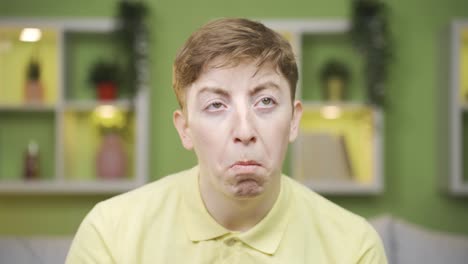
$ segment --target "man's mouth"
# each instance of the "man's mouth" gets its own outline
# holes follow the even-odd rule
[[[261,166],[261,164],[253,160],[248,160],[244,161],[238,161],[234,163],[234,164],[230,166],[232,167],[239,166]]]
[[[254,174],[261,166],[261,164],[260,163],[253,160],[246,160],[242,161],[238,161],[233,164],[232,164],[230,168],[236,172],[236,174]]]

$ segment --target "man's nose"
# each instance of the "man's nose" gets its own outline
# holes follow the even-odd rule
[[[240,143],[246,145],[257,142],[257,137],[255,128],[254,123],[254,118],[252,113],[248,110],[236,111],[236,117],[233,123],[234,139],[234,143]]]

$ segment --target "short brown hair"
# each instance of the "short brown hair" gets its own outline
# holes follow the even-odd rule
[[[294,100],[295,93],[298,76],[298,72],[295,58],[290,44],[282,36],[258,22],[245,19],[235,18],[223,18],[207,23],[191,35],[179,51],[174,62],[173,73],[173,88],[176,94],[180,107],[183,108],[185,104],[185,89],[199,78],[206,66],[215,59],[222,57],[224,62],[218,67],[227,66],[235,66],[245,59],[256,60],[259,68],[265,63],[272,63],[284,76],[287,80],[290,86],[291,96],[291,100]]]

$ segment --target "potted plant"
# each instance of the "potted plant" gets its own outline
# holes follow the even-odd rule
[[[27,66],[26,79],[24,94],[25,101],[29,103],[39,103],[43,101],[43,89],[42,84],[40,78],[41,72],[41,68],[39,63],[36,59],[32,59]]]
[[[322,83],[323,95],[326,101],[342,101],[347,99],[348,93],[347,87],[350,79],[350,74],[347,66],[343,62],[333,59],[331,59],[325,63],[321,70],[320,77]]]
[[[119,67],[116,63],[110,62],[104,60],[100,60],[93,64],[91,68],[89,76],[89,80],[97,90],[97,96],[99,100],[115,100],[117,97],[117,93],[119,81],[120,72]]]

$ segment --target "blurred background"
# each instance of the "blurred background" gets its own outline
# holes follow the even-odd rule
[[[147,0],[119,11],[120,1],[0,0],[0,236],[72,236],[84,216],[97,202],[196,164],[194,154],[183,149],[172,123],[172,113],[178,106],[171,86],[173,61],[177,50],[194,30],[210,20],[222,17],[244,17],[263,21],[290,39],[300,60],[301,78],[298,96],[306,102],[307,109],[299,145],[291,146],[284,172],[315,187],[329,199],[358,214],[370,219],[383,215],[390,215],[428,229],[468,236],[468,171],[463,170],[468,121],[463,111],[466,98],[463,94],[464,75],[468,76],[466,63],[468,40],[468,2],[460,0],[383,1],[361,14],[364,20],[357,20],[352,0],[232,1],[201,0],[197,1]],[[342,160],[323,172],[337,175],[335,180],[320,179],[320,171],[314,176],[307,175],[315,154],[304,145],[325,149],[326,156]],[[383,37],[384,46],[360,47],[358,39],[363,33],[371,37]],[[19,40],[24,28],[40,28],[40,40]],[[365,21],[367,11],[370,18],[377,13],[377,26],[370,29],[354,22]],[[340,108],[340,117],[328,117],[322,111],[326,105]],[[328,82],[334,75],[346,90],[333,98],[334,81]],[[105,84],[119,83],[117,92]],[[122,24],[139,29],[129,33]],[[373,48],[378,52],[370,54],[365,51]],[[373,66],[385,73],[372,71]],[[97,88],[103,82],[105,87]]]

